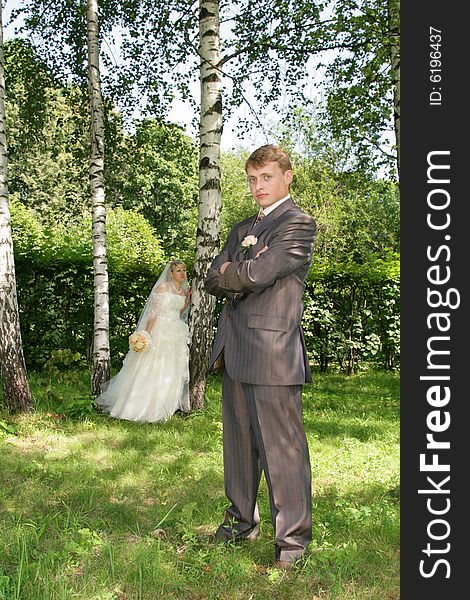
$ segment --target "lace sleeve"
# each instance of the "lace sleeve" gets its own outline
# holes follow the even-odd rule
[[[137,330],[144,330],[151,331],[156,318],[159,311],[159,306],[161,303],[161,294],[159,294],[155,291],[152,291],[147,301],[142,314],[138,322]]]
[[[163,293],[171,291],[168,282],[162,282],[155,285],[147,299],[146,303],[137,324],[136,330],[144,330],[151,331],[158,315],[165,311],[165,298],[168,294]]]
[[[161,304],[161,295],[155,292],[152,292],[150,299],[149,310],[148,312],[148,316],[147,320],[154,320],[156,317],[159,311],[159,304]]]
[[[158,315],[165,312],[165,296],[164,292],[167,292],[166,286],[162,285],[151,293],[149,300],[146,318],[145,321],[145,329],[151,331]]]

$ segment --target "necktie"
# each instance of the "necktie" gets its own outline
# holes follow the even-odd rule
[[[262,209],[261,209],[258,214],[255,221],[253,226],[256,226],[259,222],[265,218],[265,215]]]

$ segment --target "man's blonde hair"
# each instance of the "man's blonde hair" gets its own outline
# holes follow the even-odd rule
[[[291,161],[287,153],[281,148],[272,144],[268,144],[261,147],[254,151],[248,158],[245,164],[245,168],[246,172],[249,166],[257,169],[271,162],[277,162],[283,173],[289,170],[292,170],[292,166]]]

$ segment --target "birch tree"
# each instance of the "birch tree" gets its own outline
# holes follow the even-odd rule
[[[216,300],[204,291],[204,280],[219,243],[221,198],[220,175],[220,146],[222,130],[222,101],[221,86],[219,34],[220,28],[218,0],[199,0],[199,43],[201,96],[199,138],[200,147],[199,200],[198,222],[195,263],[192,290],[190,384],[191,404],[193,408],[203,408],[206,384],[207,367],[210,355],[212,336],[212,316]]]
[[[20,30],[44,34],[38,48],[38,52],[55,74],[74,80],[80,87],[88,83],[90,119],[90,144],[89,175],[92,215],[92,231],[94,286],[94,329],[91,390],[94,395],[100,394],[103,385],[110,377],[109,319],[108,266],[107,256],[104,172],[104,116],[100,69],[100,28],[103,23],[112,27],[116,12],[116,3],[111,0],[103,0],[105,16],[99,21],[98,0],[59,0],[53,3],[42,0],[33,0],[12,11],[12,19],[20,14],[25,17],[25,24]]]
[[[8,190],[8,163],[6,130],[3,37],[2,5],[0,2],[0,369],[2,381],[4,403],[10,410],[28,412],[32,409],[32,401],[28,381],[22,345],[14,263],[13,245],[10,218]]]
[[[94,285],[94,331],[92,377],[92,392],[95,396],[100,394],[104,383],[110,379],[111,370],[110,361],[109,332],[109,291],[108,268],[106,234],[106,220],[104,174],[104,117],[100,75],[100,52],[98,14],[98,0],[87,0],[87,38],[88,60],[88,79],[91,123],[90,132],[90,161],[89,170],[91,194],[92,219],[93,257]]]
[[[342,3],[305,0],[264,0],[254,3],[249,0],[231,0],[219,6],[218,1],[173,0],[170,4],[159,0],[103,0],[102,24],[111,35],[113,25],[120,25],[119,63],[108,56],[107,90],[121,101],[123,109],[135,107],[137,101],[141,115],[147,112],[165,117],[176,93],[196,106],[199,101],[191,95],[191,85],[196,77],[205,78],[201,83],[199,135],[207,138],[200,142],[200,196],[191,327],[192,336],[191,361],[193,405],[202,407],[207,368],[205,362],[210,350],[211,332],[208,316],[213,305],[201,286],[210,258],[217,250],[220,205],[218,149],[222,133],[222,94],[225,119],[234,107],[246,102],[257,127],[262,127],[262,113],[265,107],[277,109],[279,100],[305,99],[304,88],[313,75],[306,67],[308,60],[329,50],[341,49],[367,57],[369,40],[361,40],[356,27],[349,37],[344,35],[343,23],[355,24],[355,0],[345,0],[346,10],[341,12]],[[50,61],[64,64],[68,58],[62,49],[67,43],[80,58],[79,30],[70,25],[77,16],[77,2],[35,0],[27,3],[26,28],[41,33],[46,44],[44,50]],[[380,135],[378,130],[388,118],[390,82],[388,76],[380,79],[380,68],[375,71],[379,75],[378,95],[384,95],[385,100],[366,106],[365,114],[359,115],[363,123],[371,124],[373,144]],[[373,24],[377,10],[382,17],[384,0],[362,0],[367,16],[366,25]],[[343,85],[353,89],[355,84],[347,81],[347,69],[342,69]],[[223,12],[224,38],[219,27],[219,9]],[[341,115],[345,111],[340,107],[336,123],[341,131]],[[357,115],[349,122],[353,132]],[[212,130],[210,119],[219,122]],[[252,106],[250,93],[258,105]],[[226,84],[222,93],[222,80]]]
[[[122,61],[117,69],[109,63],[108,89],[122,99],[138,95],[140,112],[144,113],[147,106],[155,114],[164,115],[177,91],[196,107],[197,101],[191,95],[191,83],[197,74],[200,83],[199,126],[200,161],[198,226],[196,240],[191,317],[191,345],[190,362],[192,407],[203,408],[208,361],[212,339],[212,319],[214,300],[204,291],[203,282],[209,265],[219,246],[220,216],[220,146],[222,131],[222,76],[232,83],[232,93],[227,95],[226,111],[245,100],[244,87],[252,76],[256,97],[263,102],[275,101],[282,91],[281,80],[292,88],[297,86],[305,69],[305,40],[300,44],[303,49],[292,53],[291,49],[299,44],[299,23],[313,23],[318,19],[319,7],[298,0],[293,8],[283,0],[267,1],[256,7],[245,0],[236,0],[224,5],[227,34],[222,58],[218,0],[199,0],[198,6],[191,0],[176,0],[170,4],[148,0],[130,0],[121,3],[102,1],[108,9],[106,23],[110,32],[112,20],[121,19],[122,33],[120,48]],[[63,52],[60,59],[53,53],[59,42],[52,34],[59,23],[66,25],[60,34],[62,44],[67,41],[79,56],[79,45],[75,36],[70,44],[70,29],[64,18],[73,3],[53,5],[44,0],[28,3],[26,26],[46,32],[51,43],[45,50],[50,61],[64,62]],[[48,15],[45,23],[44,12]]]

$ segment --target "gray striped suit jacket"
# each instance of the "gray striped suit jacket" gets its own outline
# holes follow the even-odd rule
[[[208,292],[218,297],[227,299],[219,320],[217,332],[210,361],[210,370],[223,350],[225,366],[228,374],[233,380],[260,385],[292,385],[301,384],[312,381],[300,320],[302,316],[304,281],[311,263],[316,230],[315,221],[296,206],[290,197],[254,227],[255,216],[236,224],[230,232],[223,250],[213,261],[205,281],[205,287]],[[240,248],[241,241],[248,235],[255,235],[258,242],[245,253]],[[227,261],[231,263],[221,275],[218,268]],[[268,250],[255,257],[266,244]]]

